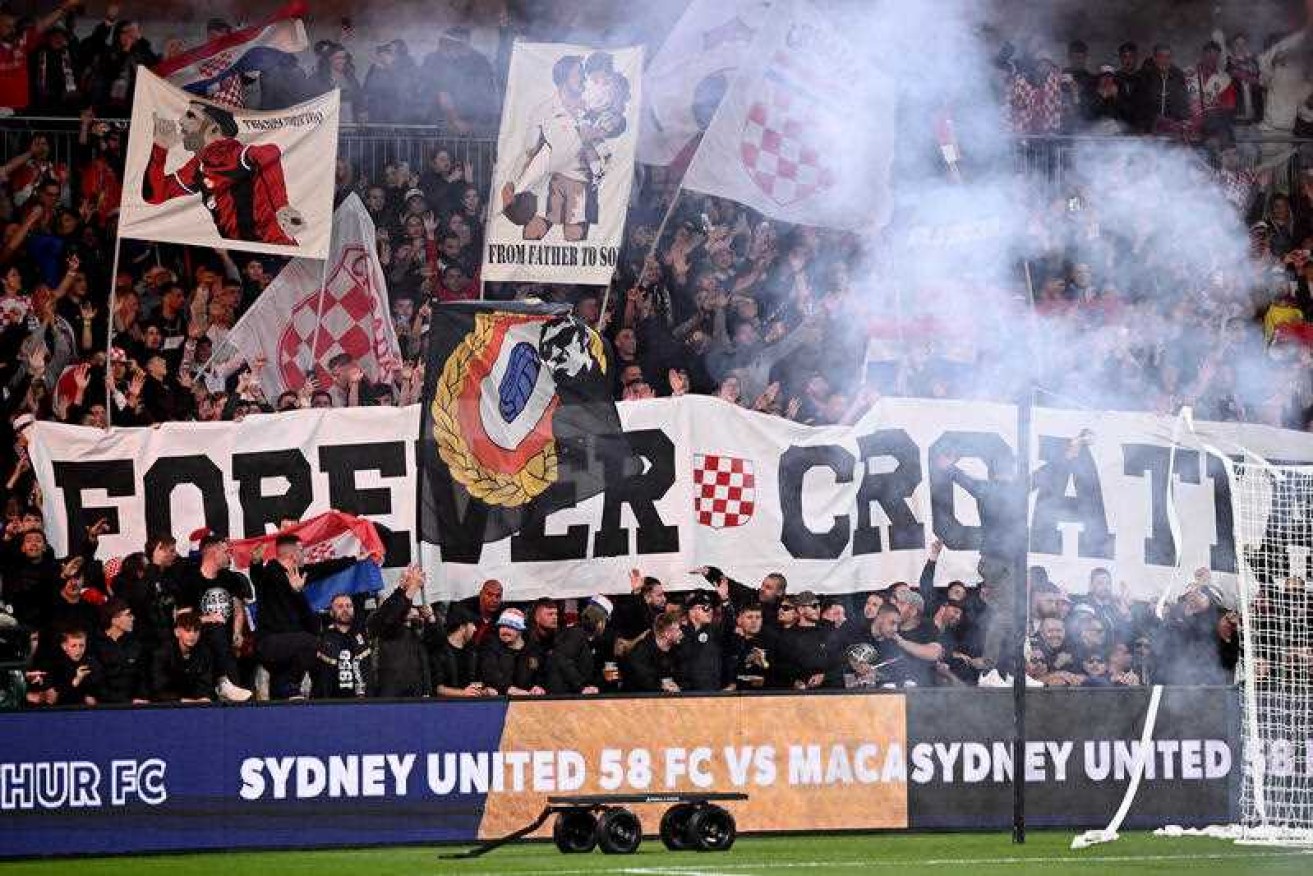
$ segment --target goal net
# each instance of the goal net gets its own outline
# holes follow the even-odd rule
[[[1234,522],[1243,654],[1238,671],[1241,697],[1242,771],[1237,838],[1242,842],[1288,845],[1313,845],[1313,616],[1308,586],[1313,535],[1313,465],[1282,466],[1251,459],[1228,463]]]

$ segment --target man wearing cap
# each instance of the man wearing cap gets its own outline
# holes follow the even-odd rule
[[[180,121],[154,118],[154,141],[142,184],[143,199],[155,206],[174,199],[200,195],[221,237],[228,239],[291,246],[297,245],[294,235],[305,228],[301,213],[289,204],[279,146],[273,144],[243,145],[236,137],[239,129],[232,114],[213,104],[192,101]],[[194,155],[173,173],[165,173],[169,151],[179,143]]]
[[[557,634],[554,648],[548,657],[546,691],[553,694],[596,694],[602,685],[602,669],[605,657],[604,636],[611,611],[611,601],[604,596],[596,596],[591,599],[580,614],[579,624],[568,627]]]
[[[929,687],[935,684],[936,671],[935,664],[944,658],[944,649],[940,642],[940,633],[933,623],[924,617],[924,601],[920,594],[910,589],[898,591],[893,605],[898,609],[900,621],[893,641],[903,653],[901,673],[906,682],[911,682],[920,687]]]
[[[791,597],[791,604],[796,608],[797,620],[795,624],[779,633],[779,644],[792,674],[788,681],[792,687],[799,689],[812,689],[820,687],[824,684],[826,672],[830,665],[828,647],[831,631],[820,625],[820,599],[813,591],[805,590]]]
[[[496,637],[484,643],[477,651],[475,677],[493,692],[503,695],[539,695],[546,692],[543,688],[534,684],[534,679],[540,669],[540,657],[526,646],[525,635],[527,623],[523,612],[516,608],[505,608],[498,617]]]
[[[690,594],[684,601],[685,617],[681,641],[676,652],[677,667],[675,679],[681,691],[713,691],[723,688],[723,680],[721,634],[714,620],[715,599],[711,591],[699,590]]]
[[[474,638],[477,628],[475,618],[459,604],[449,606],[444,622],[444,635],[435,637],[430,641],[428,653],[431,680],[437,696],[454,697],[477,697],[495,693],[474,678]]]

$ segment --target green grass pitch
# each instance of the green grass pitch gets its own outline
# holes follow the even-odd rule
[[[307,876],[415,876],[422,874],[494,874],[501,876],[586,876],[597,872],[640,876],[828,876],[887,873],[891,876],[1021,874],[1177,874],[1220,876],[1278,876],[1313,873],[1313,850],[1244,846],[1203,838],[1165,839],[1142,833],[1125,834],[1119,841],[1080,851],[1070,851],[1071,832],[1033,832],[1024,846],[1014,845],[1005,834],[847,835],[741,838],[730,852],[721,854],[669,853],[655,839],[648,839],[634,856],[562,855],[549,843],[515,844],[474,860],[441,860],[438,853],[458,850],[415,847],[350,850],[229,853],[11,862],[0,865],[0,876],[118,876],[200,876],[208,874],[300,874]]]

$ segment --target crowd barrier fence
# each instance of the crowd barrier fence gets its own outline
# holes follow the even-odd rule
[[[300,848],[473,841],[503,834],[530,821],[550,794],[739,791],[750,799],[730,806],[745,832],[1006,828],[1011,818],[1011,691],[913,689],[896,692],[565,698],[107,708],[0,714],[0,857],[235,848]],[[1102,826],[1121,799],[1135,757],[1150,692],[1146,689],[1033,690],[1028,696],[1028,740],[1024,765],[1030,826],[1074,829]],[[1128,826],[1201,825],[1234,820],[1240,762],[1238,696],[1233,688],[1166,689],[1146,770]],[[661,810],[638,806],[646,832],[656,832]]]

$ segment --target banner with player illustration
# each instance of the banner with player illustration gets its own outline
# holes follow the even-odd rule
[[[225,107],[196,97],[142,68],[137,77],[121,206],[121,237],[320,259],[327,258],[331,234],[335,160],[339,120],[339,95],[336,90],[285,110],[258,112]]]
[[[600,51],[575,45],[516,43],[512,56],[503,110],[481,276],[484,280],[586,283],[600,286],[609,282],[618,258],[632,181],[638,132],[642,47]]]

